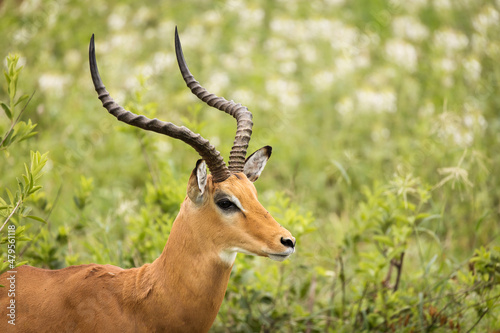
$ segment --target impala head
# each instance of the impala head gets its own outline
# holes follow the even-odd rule
[[[188,197],[184,204],[189,208],[185,210],[197,217],[190,220],[203,222],[195,226],[205,237],[213,242],[212,244],[222,260],[231,264],[237,252],[268,257],[274,260],[283,261],[294,252],[295,240],[289,232],[279,224],[274,219],[259,202],[257,198],[257,192],[253,184],[264,167],[271,154],[271,147],[266,146],[250,156],[245,163],[243,173],[234,173],[224,181],[216,183],[210,175],[207,176],[205,162],[199,160],[191,175],[188,185]]]
[[[206,139],[184,127],[179,127],[171,123],[138,115],[124,109],[114,101],[104,87],[97,68],[95,57],[94,36],[92,37],[89,49],[90,70],[95,88],[104,107],[119,120],[142,129],[153,131],[181,140],[195,149],[202,158],[196,164],[188,183],[187,196],[180,213],[190,215],[189,220],[197,222],[196,229],[211,243],[206,246],[215,247],[223,261],[232,263],[237,252],[263,256],[279,261],[284,260],[295,251],[295,241],[290,232],[277,223],[259,202],[257,198],[257,192],[253,184],[258,179],[272,152],[271,146],[262,147],[246,159],[246,153],[252,132],[252,114],[246,107],[210,93],[196,81],[186,65],[176,28],[175,35],[175,46],[177,59],[181,73],[187,85],[196,96],[209,105],[227,113],[237,120],[237,129],[233,146],[230,153],[228,165],[226,165],[220,153]],[[211,173],[207,174],[207,166]]]

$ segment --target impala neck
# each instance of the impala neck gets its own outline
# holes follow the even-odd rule
[[[212,244],[207,244],[207,235],[204,229],[206,225],[200,216],[194,216],[190,213],[194,210],[187,206],[193,204],[187,198],[182,205],[181,209],[173,225],[166,245],[161,255],[148,267],[150,277],[154,282],[152,295],[156,308],[164,306],[165,315],[170,316],[174,315],[184,326],[192,331],[207,331],[213,323],[221,305],[226,291],[232,265],[221,260],[218,249]],[[154,319],[161,321],[165,319],[158,316]]]

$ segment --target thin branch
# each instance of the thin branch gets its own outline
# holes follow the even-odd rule
[[[466,333],[472,332],[473,330],[479,323],[485,315],[489,312],[489,308],[485,309],[487,310],[484,310],[478,319],[474,324]]]
[[[361,309],[362,303],[365,298],[369,288],[368,283],[367,283],[364,288],[362,295],[358,302],[358,307],[355,316],[354,315],[352,326],[357,329],[357,325],[356,325],[358,317],[360,317],[361,313]]]
[[[337,277],[333,276],[335,277],[332,280],[331,290],[331,294],[329,304],[331,308],[327,313],[326,323],[325,328],[325,332],[329,332],[330,331],[330,327],[334,313],[334,309],[333,304],[334,306],[334,300],[336,295],[336,291]]]
[[[399,261],[395,262],[394,266],[396,267],[397,271],[396,281],[394,286],[393,289],[394,293],[398,289],[401,276],[403,263],[405,253],[404,250],[401,254]]]
[[[342,320],[343,318],[345,313],[346,299],[346,279],[344,265],[343,261],[342,256],[343,255],[339,254],[338,258],[340,266],[340,272],[339,277],[341,281],[341,286],[342,286],[341,290],[342,294],[342,309],[341,307],[342,315]]]
[[[382,282],[383,287],[390,289],[391,287],[390,282],[392,275],[393,268],[394,264],[393,265],[393,260],[391,260],[389,268],[387,274],[385,278]]]
[[[17,203],[15,207],[8,217],[7,218],[3,224],[0,228],[0,232],[4,227],[14,214],[21,204],[22,203],[22,199],[20,199]]]
[[[393,289],[393,292],[397,291],[401,277],[403,262],[405,252],[403,251],[400,256],[399,260],[395,259],[395,258],[391,260],[389,268],[386,277],[382,282],[382,284],[385,288],[389,289]],[[391,287],[390,281],[392,276],[393,268],[394,266],[397,270],[397,274],[395,284]]]

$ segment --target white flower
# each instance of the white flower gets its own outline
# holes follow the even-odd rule
[[[465,75],[466,79],[472,82],[476,82],[480,77],[482,69],[480,62],[474,58],[470,58],[466,60],[465,60],[463,64],[463,66],[465,70]]]
[[[324,33],[328,35],[332,49],[341,50],[345,52],[356,53],[355,48],[357,51],[358,43],[360,38],[360,34],[358,30],[354,27],[346,25],[340,21],[332,21]]]
[[[137,10],[132,20],[132,21],[136,26],[145,24],[150,18],[154,15],[148,7],[144,6],[143,6]]]
[[[430,101],[426,101],[420,108],[418,112],[420,116],[424,117],[428,117],[434,114],[435,110],[435,108],[434,104]]]
[[[152,66],[148,64],[141,66],[139,70],[141,74],[144,78],[149,78],[154,74],[154,70]]]
[[[226,8],[231,12],[235,12],[239,13],[242,11],[246,10],[245,2],[241,0],[228,0],[225,5]]]
[[[126,18],[122,15],[117,13],[113,13],[109,15],[108,20],[108,27],[112,30],[121,30],[126,24]]]
[[[468,131],[466,132],[460,133],[462,132],[457,132],[453,133],[453,139],[456,144],[463,147],[470,146],[472,143],[474,138],[472,133]]]
[[[497,10],[496,10],[491,6],[487,6],[472,20],[473,26],[475,30],[482,34],[486,33],[490,27],[499,25],[500,15]]]
[[[252,91],[245,89],[239,89],[232,92],[231,93],[231,98],[238,103],[240,103],[243,105],[250,105],[255,99],[254,93]]]
[[[279,67],[280,72],[284,74],[290,74],[295,72],[297,68],[297,66],[295,62],[293,61],[285,61],[280,64]]]
[[[443,58],[438,62],[437,63],[439,68],[445,72],[449,73],[453,73],[456,69],[457,66],[455,61],[453,59],[449,58]]]
[[[82,54],[80,50],[75,49],[71,49],[66,52],[64,56],[64,63],[67,68],[79,68],[80,65],[81,67],[82,59]]]
[[[339,6],[344,4],[345,2],[345,0],[325,0],[326,4],[332,6]]]
[[[191,48],[195,49],[199,51],[206,50],[210,43],[206,43],[206,34],[205,36],[206,31],[202,25],[198,24],[193,24],[187,26],[185,30],[179,33],[181,34],[183,50],[185,48]],[[168,35],[169,35],[173,32],[171,30]]]
[[[57,96],[60,97],[64,95],[65,86],[70,82],[70,78],[68,75],[64,75],[49,73],[43,73],[39,78],[38,83],[41,90],[46,92],[53,93]]]
[[[355,71],[357,67],[353,57],[339,56],[334,61],[335,75],[340,76],[338,77],[343,77],[348,75]]]
[[[124,86],[127,90],[131,91],[135,91],[140,88],[140,83],[136,76],[135,75],[133,76],[131,75],[126,78],[124,82]],[[118,98],[114,98],[117,100],[118,100]],[[123,97],[122,100],[124,99]],[[113,96],[115,96],[114,94]]]
[[[464,49],[468,45],[469,41],[466,35],[458,31],[448,28],[446,29],[443,29],[436,32],[434,36],[434,43],[436,47],[444,49],[449,55],[457,51]]]
[[[30,14],[37,11],[41,5],[42,0],[33,0],[29,1],[25,1],[19,2],[19,7],[20,13],[25,14]]]
[[[317,73],[312,77],[312,81],[315,87],[315,89],[322,90],[328,90],[331,86],[333,84],[335,77],[332,71],[322,71],[318,73]]]
[[[202,17],[204,20],[206,22],[213,25],[216,25],[220,23],[222,19],[221,20],[221,15],[219,11],[212,10],[205,12],[205,13]]]
[[[464,123],[466,127],[471,128],[483,130],[487,128],[487,123],[483,115],[482,114],[481,108],[476,105],[473,104],[475,103],[466,103],[464,106],[466,111],[464,116],[463,119],[463,123]]]
[[[307,39],[307,32],[304,27],[304,22],[296,20],[286,19],[277,18],[272,20],[270,25],[273,32],[279,35],[290,37],[298,41],[302,41]]]
[[[214,92],[217,91],[222,91],[227,87],[229,83],[229,79],[228,75],[224,72],[219,71],[214,73],[213,73],[209,76],[210,80],[210,90],[211,88]]]
[[[452,5],[451,0],[434,0],[433,4],[436,9],[439,10],[448,10],[452,8]]]
[[[391,113],[396,112],[396,96],[393,91],[388,90],[380,91],[375,91],[368,89],[364,89],[356,91],[356,96],[358,105],[358,109],[363,112],[374,112],[378,113],[385,112],[389,112]]]
[[[265,11],[260,8],[246,8],[243,10],[239,11],[239,15],[242,23],[247,27],[258,26],[262,23],[262,21],[265,16]]]
[[[153,57],[152,64],[154,71],[155,74],[159,74],[163,73],[166,69],[173,66],[174,62],[174,57],[172,53],[160,52],[156,52]]]
[[[32,32],[28,29],[24,27],[14,31],[13,36],[13,38],[12,38],[15,44],[24,44],[28,42],[33,36],[33,32]]]
[[[99,48],[100,52],[106,53],[110,51],[110,47],[117,48],[119,48],[123,50],[131,51],[131,45],[137,45],[139,41],[138,40],[134,35],[128,34],[115,34],[117,35],[113,35],[111,41],[110,45],[108,45],[108,43],[103,42]]]
[[[299,50],[298,50],[304,60],[305,61],[309,63],[313,63],[317,61],[318,56],[316,48],[314,44],[312,43],[303,43]]]
[[[392,25],[394,35],[401,38],[407,38],[413,41],[421,41],[427,38],[429,34],[429,29],[413,16],[399,16],[394,19]]]
[[[250,41],[246,40],[238,40],[234,42],[232,50],[232,54],[235,55],[243,57],[248,57],[248,55],[252,53],[253,44]]]
[[[401,67],[406,69],[411,72],[415,71],[417,66],[417,52],[414,46],[408,43],[401,40],[396,40],[392,39],[386,43],[385,52],[388,59]]]
[[[467,123],[470,119],[466,120],[465,118],[463,119],[458,115],[456,113],[445,111],[438,116],[433,130],[441,139],[446,140],[450,140],[455,144],[462,147],[466,147],[471,145],[474,139],[472,130],[467,127]]]
[[[297,107],[300,103],[299,88],[298,84],[292,81],[288,81],[280,79],[274,79],[266,82],[266,89],[268,93],[276,97],[281,105],[289,107]]]

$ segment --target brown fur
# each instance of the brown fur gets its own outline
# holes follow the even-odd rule
[[[96,264],[73,266],[58,270],[48,270],[27,266],[17,267],[16,280],[16,327],[7,323],[7,305],[10,300],[5,289],[0,291],[0,332],[205,332],[209,330],[222,303],[233,264],[221,260],[220,254],[224,249],[239,248],[263,256],[284,251],[286,247],[279,242],[281,237],[293,238],[290,233],[276,222],[258,201],[255,187],[242,173],[219,183],[213,183],[210,175],[205,192],[196,203],[187,197],[182,205],[162,254],[152,263],[139,268],[125,269],[110,265],[100,265]],[[222,214],[215,204],[213,197],[219,191],[233,195],[239,199],[245,210],[244,215],[240,212],[229,215]],[[196,175],[192,174],[188,186],[188,192],[197,190]],[[0,284],[7,286],[8,272],[0,276]]]

